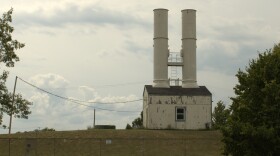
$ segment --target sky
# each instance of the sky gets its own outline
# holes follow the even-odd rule
[[[21,60],[16,63],[14,68],[6,68],[1,64],[1,73],[4,69],[10,72],[7,84],[9,90],[13,91],[15,76],[21,77],[17,82],[16,92],[33,103],[30,109],[32,113],[28,119],[13,119],[12,132],[29,131],[46,127],[53,128],[57,130],[81,130],[93,125],[93,107],[96,107],[96,124],[101,125],[107,124],[116,125],[117,129],[124,129],[127,123],[131,123],[135,118],[139,116],[142,109],[142,101],[112,104],[99,104],[138,100],[142,98],[144,85],[152,85],[153,77],[153,9],[160,8],[168,8],[168,21],[169,49],[173,52],[179,52],[181,47],[181,9],[197,9],[197,77],[198,85],[205,86],[209,89],[213,96],[213,107],[221,99],[227,106],[231,104],[230,97],[234,97],[233,87],[238,83],[235,75],[239,69],[244,70],[251,59],[257,58],[258,54],[272,47],[280,41],[280,22],[278,12],[280,4],[280,0],[271,0],[267,1],[261,0],[190,0],[186,1],[180,0],[152,0],[148,1],[130,0],[50,0],[46,1],[40,0],[0,0],[0,14],[7,12],[10,8],[14,8],[12,25],[15,29],[12,37],[25,44],[25,48],[15,51]],[[76,103],[64,100],[41,91],[23,82],[28,82],[49,92],[61,96],[82,101],[100,102],[96,104],[82,102]],[[3,124],[9,125],[9,119],[7,114],[4,118]],[[0,129],[0,133],[7,133],[8,130]],[[115,110],[108,111],[102,109]]]

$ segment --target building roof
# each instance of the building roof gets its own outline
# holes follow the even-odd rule
[[[158,88],[154,87],[151,85],[145,85],[144,90],[144,91],[146,90],[147,91],[149,95],[177,95],[182,96],[180,95],[193,96],[210,96],[212,95],[210,91],[204,86],[199,86],[199,88],[183,88],[180,86],[170,86],[170,88]]]

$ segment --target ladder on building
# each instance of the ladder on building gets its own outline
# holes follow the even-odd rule
[[[178,76],[178,65],[179,67],[181,63],[182,65],[182,59],[179,52],[170,52],[169,55],[168,59],[168,63],[170,67],[169,74],[170,72],[169,76],[170,86],[179,86],[181,81],[179,77]]]

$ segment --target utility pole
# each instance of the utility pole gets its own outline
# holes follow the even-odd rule
[[[12,118],[13,114],[13,110],[15,97],[15,92],[16,88],[17,80],[18,77],[16,75],[15,81],[13,93],[12,104],[10,115],[9,129],[9,134],[11,134]]]

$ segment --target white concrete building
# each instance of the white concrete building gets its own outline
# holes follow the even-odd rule
[[[209,91],[205,86],[201,86],[198,88],[183,88],[180,86],[170,86],[170,88],[157,88],[147,84],[144,88],[143,99],[143,127],[150,129],[205,129],[207,124],[211,123],[212,101],[212,95]]]
[[[143,127],[150,129],[205,129],[208,125],[210,127],[212,110],[212,95],[206,87],[197,85],[196,74],[196,10],[190,9],[182,10],[182,49],[180,53],[182,62],[168,62],[169,53],[168,44],[168,9],[155,9],[154,12],[154,76],[153,85],[147,85],[144,87],[143,98]],[[168,66],[182,66],[182,73],[181,86],[170,86],[170,78],[168,78]]]

